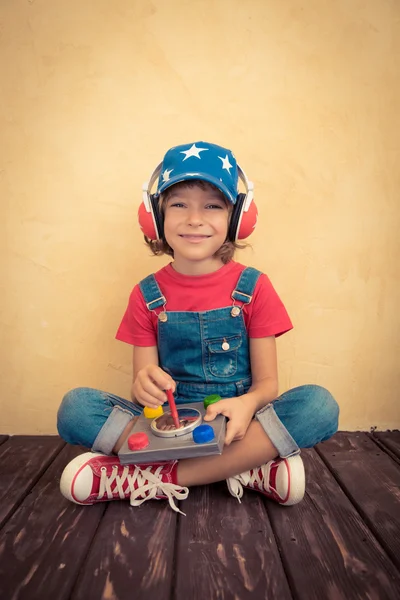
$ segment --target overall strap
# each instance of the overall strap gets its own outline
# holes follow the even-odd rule
[[[163,295],[157,282],[153,274],[151,274],[141,281],[140,281],[139,285],[146,304],[147,308],[151,311],[157,308],[166,304],[167,300]]]
[[[232,293],[231,297],[235,300],[237,300],[245,304],[249,304],[252,300],[252,298],[258,279],[262,273],[256,269],[252,267],[246,267],[241,274],[235,289]]]

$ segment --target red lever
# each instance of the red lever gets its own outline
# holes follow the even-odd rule
[[[173,418],[175,428],[178,429],[180,428],[180,424],[173,393],[171,390],[166,390],[166,392],[170,409],[172,418]]]

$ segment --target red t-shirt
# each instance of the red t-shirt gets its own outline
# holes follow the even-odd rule
[[[154,274],[162,293],[167,300],[166,311],[186,311],[199,312],[231,306],[233,302],[231,295],[235,288],[241,273],[247,267],[235,261],[231,261],[214,272],[206,275],[194,276],[183,275],[175,271],[171,263]],[[292,323],[283,304],[267,276],[263,273],[259,278],[256,285],[252,300],[249,304],[243,306],[243,312],[246,328],[250,338],[260,338],[275,335],[276,337],[292,329]],[[140,287],[136,285],[132,290],[127,308],[116,335],[117,339],[136,346],[157,346],[157,316],[164,308],[159,306],[154,312],[147,309]],[[242,306],[241,302],[235,300],[235,305]]]

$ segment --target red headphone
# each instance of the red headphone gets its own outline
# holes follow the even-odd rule
[[[232,242],[245,239],[250,236],[256,226],[258,213],[257,208],[253,199],[254,189],[253,183],[248,180],[244,172],[238,165],[238,175],[244,184],[247,193],[239,193],[234,204],[228,231],[228,239]],[[159,195],[150,193],[153,187],[160,174],[163,163],[160,163],[151,176],[149,182],[145,182],[142,187],[142,198],[143,200],[138,209],[138,218],[140,227],[144,235],[151,240],[160,240],[163,236],[163,217],[158,207]]]

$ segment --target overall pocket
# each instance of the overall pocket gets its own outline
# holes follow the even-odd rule
[[[222,377],[229,377],[235,374],[237,369],[237,354],[242,342],[241,335],[214,339],[206,341],[207,349],[209,370],[213,376]]]

